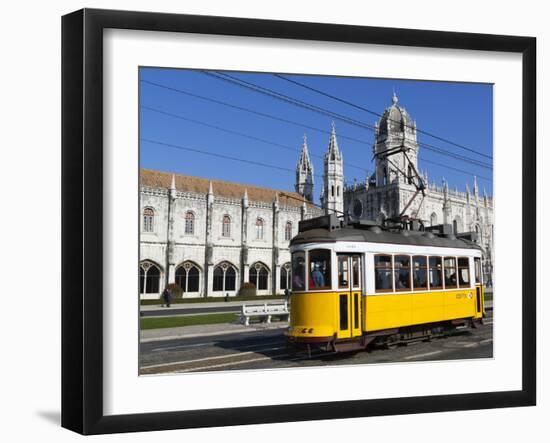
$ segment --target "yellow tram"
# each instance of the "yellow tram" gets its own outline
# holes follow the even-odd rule
[[[287,337],[290,344],[314,346],[326,351],[345,351],[362,349],[374,341],[388,344],[415,339],[423,339],[456,327],[475,327],[481,324],[484,313],[483,288],[481,269],[481,248],[474,242],[451,234],[416,230],[387,230],[371,223],[344,224],[334,214],[301,222],[298,235],[291,240],[292,268],[292,291],[290,299],[291,314]]]

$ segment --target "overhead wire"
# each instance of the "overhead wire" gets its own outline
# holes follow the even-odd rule
[[[294,174],[296,170],[267,163],[260,162],[253,160],[249,160],[238,157],[228,155],[187,146],[159,141],[146,138],[140,138],[140,141],[180,150],[197,153],[213,157],[259,166],[292,173]],[[313,174],[313,176],[322,179],[324,179],[323,175]]]
[[[271,75],[311,91],[335,100],[378,117],[382,117],[382,114],[359,105],[326,92],[289,78],[283,75],[275,73]],[[416,128],[417,132],[444,142],[467,151],[487,158],[492,159],[493,157],[491,156],[450,140],[421,129]],[[391,122],[396,120],[388,118]]]
[[[141,104],[141,108],[157,113],[187,121],[195,124],[204,126],[224,132],[236,135],[256,141],[294,152],[300,153],[301,149],[271,141],[241,132],[222,127],[187,117],[177,114],[172,113]],[[354,168],[367,173],[367,169],[346,163],[343,164],[347,167]],[[324,156],[312,153],[310,155],[315,158],[324,159]]]
[[[315,131],[326,134],[330,134],[330,131],[325,130],[262,112],[229,103],[219,100],[197,94],[178,88],[173,87],[143,79],[140,82],[147,84],[200,99],[218,104],[245,112],[251,113],[263,117],[268,118]],[[471,172],[439,163],[425,158],[420,158],[421,162],[430,163],[441,167],[450,169],[464,174],[470,176],[476,175],[479,178],[491,182],[492,180],[481,175],[477,175]],[[338,137],[369,146],[373,146],[369,143],[340,133]],[[290,147],[240,133],[237,134],[253,139],[282,147],[287,149]],[[222,128],[228,132],[238,133],[224,128]],[[355,167],[359,169],[366,170],[365,168]],[[283,168],[284,170],[291,171],[291,169]],[[199,123],[207,125],[203,122]],[[214,125],[208,125],[214,127]],[[218,127],[216,129],[222,129]],[[164,111],[162,112],[169,114]],[[154,110],[158,112],[159,110]]]
[[[271,97],[290,104],[342,121],[342,122],[375,132],[376,128],[373,126],[349,117],[303,101],[278,92],[273,90],[238,78],[224,72],[203,71],[201,73],[230,83]],[[418,146],[422,146],[431,151],[468,163],[487,169],[492,169],[492,165],[473,158],[450,152],[442,148],[423,142],[417,142]]]

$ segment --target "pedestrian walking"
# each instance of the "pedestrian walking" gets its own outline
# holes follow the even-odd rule
[[[162,294],[162,298],[164,302],[163,305],[164,307],[164,303],[169,309],[171,300],[172,297],[170,291],[166,288],[165,288]]]

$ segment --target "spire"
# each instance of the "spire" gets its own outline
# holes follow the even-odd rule
[[[338,145],[336,136],[335,123],[336,122],[332,121],[331,126],[331,134],[330,136],[328,150],[327,155],[329,159],[330,160],[334,160],[338,159],[338,161],[341,157],[341,153],[340,153]]]
[[[314,173],[314,168],[309,156],[307,140],[307,135],[304,133],[302,147],[300,157],[296,167],[296,175],[295,188],[296,192],[310,201],[313,201],[313,191],[314,181],[313,177]]]
[[[474,184],[473,191],[475,196],[477,197],[479,193],[477,181],[477,177],[475,175],[474,178]]]
[[[303,141],[301,153],[299,161],[297,165],[297,169],[300,169],[306,171],[309,169],[312,169],[312,166],[308,151],[307,136],[308,135],[304,134],[303,139]]]
[[[243,206],[248,207],[249,202],[248,191],[247,193],[247,188],[245,188],[243,197],[242,202],[243,202]]]
[[[213,193],[213,188],[212,181],[209,181],[209,187],[208,194],[212,195]]]

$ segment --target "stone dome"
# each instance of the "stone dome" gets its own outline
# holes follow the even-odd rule
[[[415,127],[415,123],[405,109],[397,104],[398,100],[397,96],[394,91],[392,98],[392,105],[385,110],[378,124],[378,132],[379,136],[386,136],[388,133],[388,128],[390,133],[397,134],[404,132],[406,127],[410,130]]]

